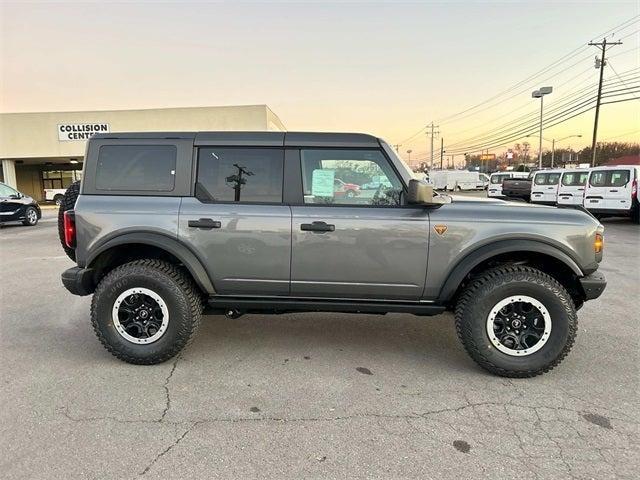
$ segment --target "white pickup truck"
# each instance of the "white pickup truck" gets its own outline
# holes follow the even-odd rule
[[[60,205],[62,201],[64,195],[66,191],[66,188],[55,188],[53,189],[44,189],[45,197],[45,201],[55,201],[56,205]]]

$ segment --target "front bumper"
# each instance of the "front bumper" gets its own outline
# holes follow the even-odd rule
[[[65,271],[61,275],[63,286],[71,293],[75,295],[84,296],[92,294],[95,290],[95,285],[93,275],[94,271],[90,268],[86,269],[75,266]]]
[[[585,294],[585,300],[589,300],[598,298],[603,292],[606,287],[607,282],[604,275],[600,271],[596,271],[588,275],[579,279]]]

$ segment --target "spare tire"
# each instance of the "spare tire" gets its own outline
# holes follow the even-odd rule
[[[76,260],[75,249],[69,247],[65,244],[64,225],[64,213],[65,211],[74,209],[75,204],[80,192],[80,181],[76,181],[68,187],[60,204],[58,215],[58,230],[60,242],[64,251],[70,259],[74,261]]]

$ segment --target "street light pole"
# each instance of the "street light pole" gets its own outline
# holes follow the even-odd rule
[[[555,152],[555,144],[570,138],[580,138],[583,136],[580,134],[574,134],[556,140],[555,138],[554,138],[550,140],[546,138],[543,137],[543,140],[552,142],[551,168],[553,168],[554,164]],[[526,136],[526,138],[532,137],[533,135],[531,134]]]
[[[540,98],[540,111],[539,144],[539,163],[538,167],[542,169],[542,144],[543,122],[543,97],[544,95],[552,93],[553,89],[552,87],[541,87],[540,89],[532,92],[532,98]]]

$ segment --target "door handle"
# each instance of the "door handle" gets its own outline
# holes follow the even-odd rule
[[[617,193],[618,192],[617,188],[616,190],[611,190],[608,192],[613,193]]]
[[[300,230],[305,231],[309,231],[322,233],[325,232],[331,232],[335,231],[335,225],[329,224],[325,222],[321,221],[315,221],[310,224],[301,224]]]
[[[209,218],[201,218],[197,220],[188,220],[188,227],[203,229],[208,229],[206,230],[217,228],[221,228],[221,221],[215,221]]]

